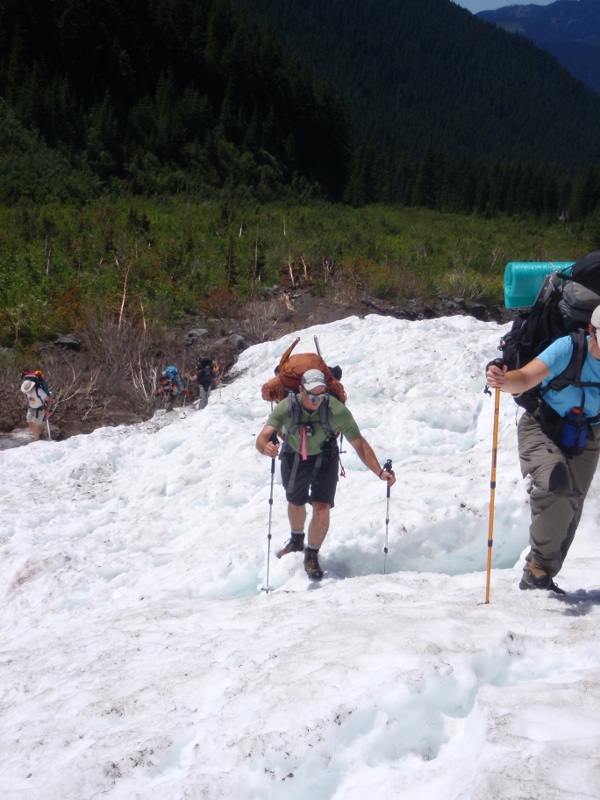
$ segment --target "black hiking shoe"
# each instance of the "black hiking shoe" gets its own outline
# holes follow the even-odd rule
[[[288,541],[283,548],[276,553],[276,557],[279,558],[291,552],[300,552],[304,551],[304,540],[305,536],[304,533],[293,533]]]
[[[566,594],[566,592],[556,585],[550,576],[543,570],[545,569],[533,561],[528,564],[524,570],[519,586],[520,590],[533,590],[537,589],[551,591],[557,594]]]
[[[304,564],[306,573],[311,580],[320,581],[323,576],[323,571],[320,567],[318,560],[318,550],[309,548],[306,548],[304,552]]]

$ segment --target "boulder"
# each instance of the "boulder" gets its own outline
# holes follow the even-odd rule
[[[481,303],[477,303],[472,305],[470,311],[471,315],[477,319],[483,321],[487,320],[488,314],[488,310],[486,306]]]
[[[191,330],[187,332],[184,338],[184,342],[186,346],[191,346],[197,343],[199,340],[207,338],[209,334],[208,330],[201,328],[197,328]]]
[[[81,349],[81,342],[75,335],[71,334],[67,334],[62,336],[55,340],[54,345],[67,349],[70,349],[79,352]]]
[[[233,334],[228,337],[226,341],[233,345],[237,348],[237,350],[241,351],[245,350],[247,346],[243,337],[237,334]]]

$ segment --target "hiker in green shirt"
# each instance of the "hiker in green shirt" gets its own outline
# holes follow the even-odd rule
[[[282,400],[272,411],[256,442],[257,451],[270,458],[277,458],[280,453],[279,442],[273,434],[281,434],[284,438],[281,454],[281,473],[288,503],[288,516],[291,528],[291,538],[277,554],[278,559],[290,552],[304,552],[305,571],[312,580],[319,580],[324,576],[318,561],[318,552],[328,532],[330,515],[337,487],[339,455],[336,434],[341,433],[353,447],[361,460],[372,472],[391,486],[396,482],[394,473],[381,468],[373,449],[362,435],[351,413],[344,404],[328,394],[324,375],[320,370],[312,369],[303,374],[298,394]],[[312,516],[308,530],[308,539],[305,547],[306,502],[312,504]]]

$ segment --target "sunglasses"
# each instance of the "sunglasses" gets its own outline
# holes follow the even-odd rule
[[[329,395],[325,392],[320,394],[315,394],[311,393],[304,389],[305,394],[310,401],[315,404]]]

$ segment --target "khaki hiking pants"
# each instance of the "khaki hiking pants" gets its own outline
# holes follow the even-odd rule
[[[576,532],[581,516],[585,499],[596,470],[600,453],[600,430],[594,428],[594,438],[588,442],[582,454],[569,458],[541,430],[539,421],[526,412],[519,421],[518,430],[519,456],[523,477],[530,475],[532,483],[529,489],[531,514],[530,537],[531,551],[526,558],[528,562],[532,557],[539,565],[548,569],[551,577],[556,576],[561,569]]]

